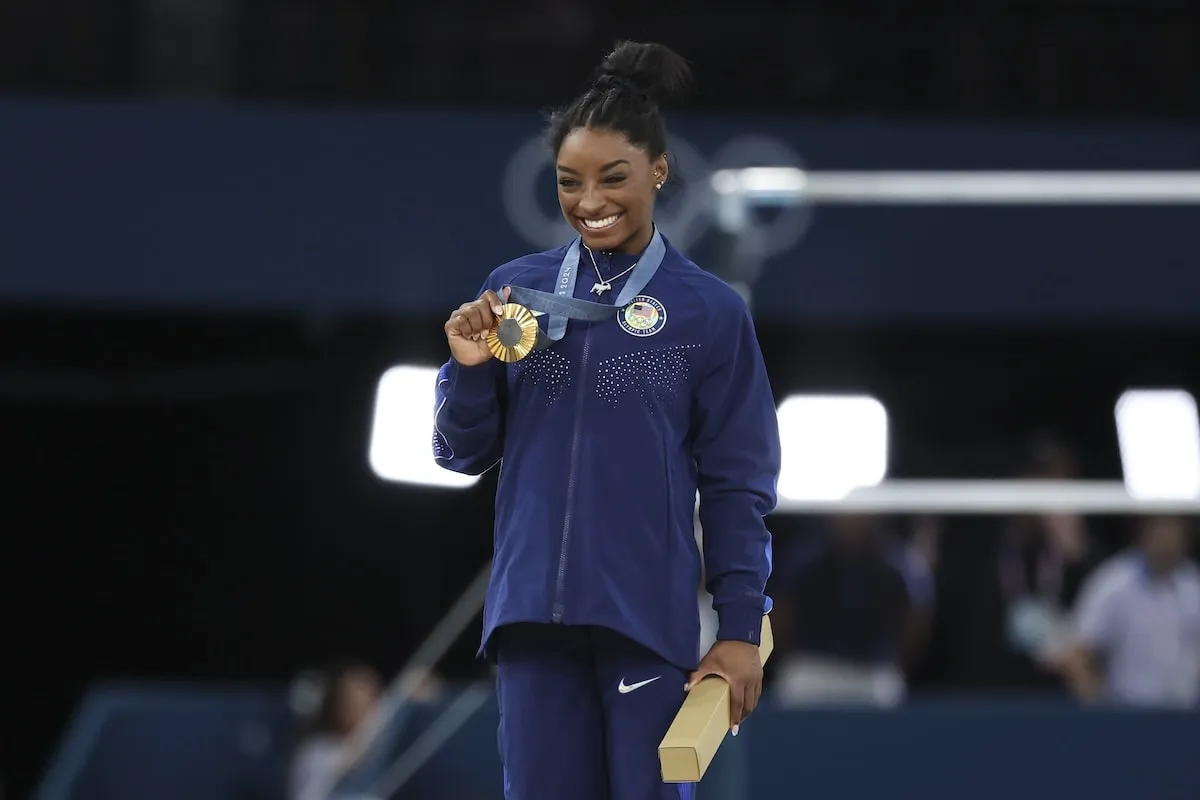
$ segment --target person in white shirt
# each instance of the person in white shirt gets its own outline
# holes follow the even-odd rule
[[[1196,707],[1200,701],[1200,570],[1188,557],[1188,521],[1179,517],[1161,516],[1141,520],[1136,546],[1107,560],[1086,580],[1075,609],[1072,642],[1059,661],[1072,691],[1082,700],[1148,707]]]

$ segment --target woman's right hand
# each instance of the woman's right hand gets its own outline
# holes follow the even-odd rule
[[[503,301],[495,292],[488,290],[477,300],[464,304],[452,313],[444,326],[452,356],[462,366],[476,366],[484,363],[493,357],[485,341],[487,334],[495,324],[509,295],[507,286],[503,291]]]

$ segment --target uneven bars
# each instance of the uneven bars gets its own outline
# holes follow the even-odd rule
[[[826,204],[1091,205],[1200,204],[1200,171],[847,171],[811,172],[793,167],[752,167],[717,170],[710,177],[710,186],[719,197],[739,197],[752,200],[755,205],[783,205],[808,202]]]

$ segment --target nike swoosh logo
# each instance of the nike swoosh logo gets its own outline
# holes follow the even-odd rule
[[[658,680],[661,676],[656,676],[656,677],[642,681],[629,685],[625,684],[623,677],[620,682],[617,690],[622,694],[626,694],[654,682]]]
[[[542,311],[531,311],[531,313],[534,317],[538,317],[542,316],[546,313]]]

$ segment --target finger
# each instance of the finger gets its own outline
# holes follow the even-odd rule
[[[746,685],[745,692],[745,696],[742,719],[743,722],[752,714],[756,707],[757,701],[757,695],[755,687],[753,683]]]
[[[472,305],[465,311],[464,316],[467,321],[469,328],[469,332],[473,335],[490,329],[492,317],[491,313],[482,303],[477,303]]]
[[[708,677],[718,677],[728,681],[728,679],[719,669],[707,669],[702,662],[698,669],[692,673],[685,688],[690,689]]]
[[[471,339],[475,337],[476,333],[475,326],[469,312],[465,312],[459,315],[460,319],[458,329],[460,337]]]
[[[473,301],[459,306],[451,315],[446,327],[448,332],[452,330],[461,333],[466,333],[463,327],[464,324],[469,322],[469,316],[476,301]]]
[[[503,287],[503,300],[507,303],[511,295],[511,287]]]
[[[480,299],[485,302],[487,307],[496,317],[500,317],[503,313],[502,304],[504,303],[494,291],[487,290]]]
[[[730,681],[730,723],[733,735],[737,735],[738,726],[743,718],[745,695],[745,687],[734,683]]]
[[[502,307],[499,313],[495,313],[490,305],[491,300],[482,300],[477,307],[479,327],[475,337],[480,340],[485,339],[487,335],[496,325],[502,313]]]
[[[483,299],[475,306],[478,311],[483,330],[490,330],[502,315],[503,311],[498,299],[493,293],[490,299]]]
[[[467,335],[470,330],[465,318],[461,312],[455,312],[445,324],[444,329],[448,335],[463,337]]]

